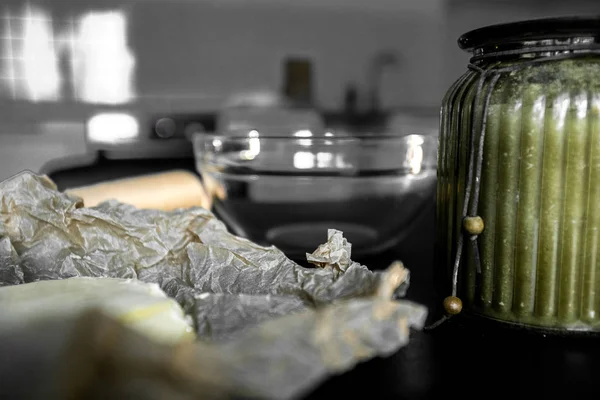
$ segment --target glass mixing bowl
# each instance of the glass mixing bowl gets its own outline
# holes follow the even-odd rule
[[[326,240],[328,228],[341,230],[352,245],[352,256],[370,255],[386,250],[402,241],[420,215],[434,202],[436,182],[437,137],[419,135],[393,136],[374,135],[352,136],[328,132],[318,136],[307,130],[302,130],[285,134],[252,130],[218,135],[197,134],[193,140],[197,166],[207,190],[214,199],[213,211],[237,234],[260,244],[275,245],[289,256],[304,256]]]

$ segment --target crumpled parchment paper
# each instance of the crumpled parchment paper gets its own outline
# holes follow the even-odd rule
[[[351,265],[351,244],[343,236],[343,232],[333,229],[328,229],[328,241],[321,245],[311,254],[306,254],[306,257],[309,262],[317,266],[331,266],[340,270],[341,271],[345,271]]]
[[[57,191],[55,185],[46,177],[25,172],[0,183],[0,286],[51,279],[61,279],[78,276],[93,277],[135,278],[158,285],[193,317],[199,340],[198,346],[218,349],[217,354],[231,391],[261,398],[287,398],[296,397],[328,376],[352,368],[356,363],[378,355],[390,354],[408,342],[409,327],[422,328],[426,314],[424,307],[405,301],[394,301],[406,288],[409,273],[399,262],[382,272],[373,272],[350,259],[350,246],[339,231],[330,231],[328,241],[309,257],[319,268],[305,268],[292,261],[274,247],[263,247],[228,233],[224,225],[208,210],[197,208],[167,212],[139,209],[113,201],[103,203],[93,208],[85,208],[79,198]]]

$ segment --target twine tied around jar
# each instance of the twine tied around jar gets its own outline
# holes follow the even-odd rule
[[[487,121],[487,112],[495,86],[503,74],[518,71],[535,65],[596,54],[600,54],[600,43],[577,43],[575,44],[547,45],[492,52],[475,56],[471,58],[468,69],[479,74],[477,86],[473,102],[474,111],[471,116],[470,149],[465,192],[462,214],[462,233],[458,236],[455,256],[452,273],[452,294],[444,299],[443,304],[445,314],[439,319],[430,325],[425,327],[425,330],[431,330],[436,328],[452,317],[459,314],[462,310],[462,301],[458,296],[458,275],[465,241],[468,240],[472,246],[477,274],[481,274],[481,261],[477,239],[485,228],[485,222],[478,214],[478,208]],[[497,63],[485,69],[478,66],[476,62],[489,59],[496,60],[502,57],[514,56],[552,52],[556,54],[521,62],[517,64],[499,68]],[[482,109],[480,103],[485,83],[489,78],[489,85],[486,91]],[[475,144],[477,129],[479,129],[479,143]],[[481,118],[476,117],[481,114]]]

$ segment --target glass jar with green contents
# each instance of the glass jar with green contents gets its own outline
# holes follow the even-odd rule
[[[437,218],[437,240],[438,260],[447,271],[453,294],[444,303],[449,314],[457,314],[463,306],[468,313],[510,323],[533,327],[574,331],[600,331],[600,18],[559,18],[530,21],[486,27],[465,34],[459,40],[460,47],[472,53],[469,69],[449,90],[443,102],[438,167]]]

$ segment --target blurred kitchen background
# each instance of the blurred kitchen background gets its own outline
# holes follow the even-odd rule
[[[548,16],[600,14],[600,3],[596,0],[483,0],[120,0],[35,1],[3,0],[0,6],[0,180],[26,169],[66,177],[70,171],[89,171],[84,183],[106,178],[99,172],[108,171],[115,177],[175,167],[194,169],[192,148],[187,138],[198,132],[211,132],[239,117],[233,110],[246,106],[310,111],[324,128],[367,133],[437,134],[438,105],[450,84],[463,73],[469,56],[457,48],[456,37],[469,30],[489,24]]]

